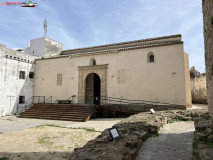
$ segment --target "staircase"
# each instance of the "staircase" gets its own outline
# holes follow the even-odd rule
[[[93,107],[88,106],[84,105],[63,104],[33,104],[31,107],[24,112],[23,112],[17,117],[22,118],[31,118],[48,119],[57,120],[74,121],[83,122],[88,121],[95,112],[95,108]]]

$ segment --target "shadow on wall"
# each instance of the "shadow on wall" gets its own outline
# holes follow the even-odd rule
[[[20,67],[20,64],[18,64],[17,69],[15,65],[11,70],[10,65],[7,69],[7,65],[5,68],[5,72],[3,76],[4,82],[3,80],[2,89],[2,96],[3,94],[2,100],[0,106],[0,116],[14,115],[17,111],[19,112],[24,109],[25,108],[24,101],[33,96],[33,79],[31,78],[29,78],[29,74],[32,70],[33,72],[33,64],[27,63],[28,65]],[[20,71],[24,71],[26,73],[21,77]],[[20,108],[22,109],[18,111],[17,109]],[[22,62],[17,62],[20,63]]]

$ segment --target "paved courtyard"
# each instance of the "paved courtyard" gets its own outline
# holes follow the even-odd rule
[[[192,153],[193,134],[194,132],[194,122],[174,122],[176,123],[166,124],[161,130],[159,136],[150,138],[143,144],[139,152],[139,154],[136,160],[189,160]]]
[[[36,119],[22,118],[18,118],[15,116],[7,116],[5,117],[0,117],[0,133],[3,132],[8,132],[25,129],[48,124],[49,125],[55,125],[63,127],[74,128],[84,128],[93,129],[97,131],[102,131],[113,126],[116,123],[122,120],[122,118],[99,118],[90,120],[87,122],[78,122],[64,121],[52,120]]]

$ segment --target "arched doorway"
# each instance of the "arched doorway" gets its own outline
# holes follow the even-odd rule
[[[98,74],[94,73],[92,73],[88,75],[86,79],[86,88],[85,103],[88,104],[100,104],[100,89],[101,91],[100,82],[100,76],[99,78]]]

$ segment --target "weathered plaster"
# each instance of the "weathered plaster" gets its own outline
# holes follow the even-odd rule
[[[16,110],[19,102],[19,96],[25,96],[25,99],[27,99],[33,95],[33,79],[28,78],[29,72],[33,72],[34,70],[34,61],[37,57],[21,52],[12,50],[11,49],[7,49],[6,46],[0,45],[0,96],[1,94],[0,103],[0,116],[10,115],[16,113]],[[25,79],[19,79],[19,71],[25,71],[26,77]]]

